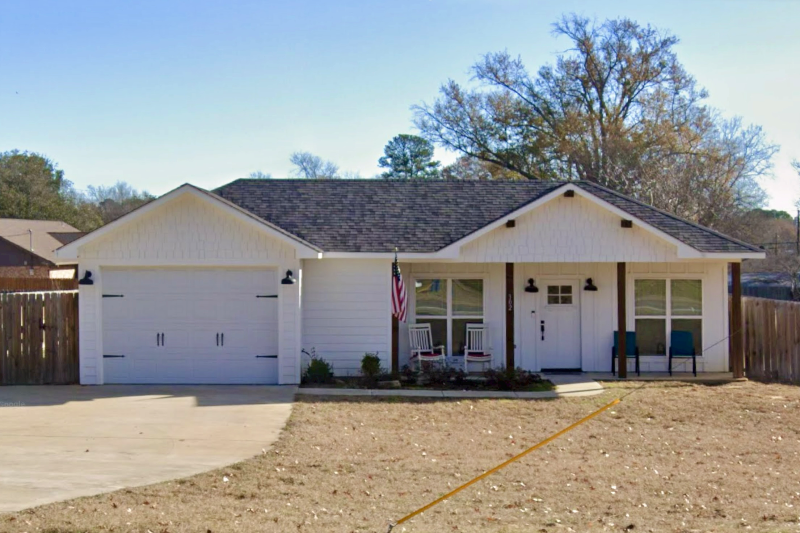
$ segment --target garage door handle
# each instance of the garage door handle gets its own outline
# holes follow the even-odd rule
[[[216,336],[216,345],[219,346],[219,333],[217,333]]]
[[[221,345],[224,346],[224,333],[222,333],[221,336]]]
[[[160,334],[158,333],[156,334],[157,346],[160,346]]]
[[[163,347],[165,344],[165,334],[163,333],[161,333],[161,346]]]

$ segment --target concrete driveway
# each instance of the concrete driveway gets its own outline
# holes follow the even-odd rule
[[[233,386],[109,386],[95,387],[61,386],[0,387],[0,512],[18,510],[50,502],[184,477],[233,463],[258,454],[276,440],[290,413],[295,387]]]

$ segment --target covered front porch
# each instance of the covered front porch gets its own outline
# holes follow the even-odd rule
[[[405,323],[393,322],[392,369],[399,369],[410,362],[411,349],[408,332],[408,324],[430,324],[433,345],[442,345],[449,365],[464,367],[463,354],[467,347],[466,328],[467,324],[484,324],[491,354],[490,367],[517,367],[536,372],[590,372],[605,380],[636,375],[636,352],[642,379],[669,379],[671,349],[674,356],[671,366],[674,379],[694,378],[692,358],[676,352],[673,340],[679,332],[688,337],[695,352],[697,376],[724,379],[730,371],[737,377],[729,345],[730,331],[727,286],[729,263],[717,260],[676,262],[522,262],[518,263],[402,262],[400,266],[408,292],[408,317]],[[617,337],[617,353],[629,353],[626,365],[612,367],[612,351]],[[732,263],[734,289],[738,280],[739,263]],[[479,372],[488,365],[469,363],[469,372]],[[620,338],[614,335],[619,330],[630,332]]]

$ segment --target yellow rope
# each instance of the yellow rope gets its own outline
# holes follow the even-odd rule
[[[394,527],[403,523],[438,504],[477,482],[500,470],[523,457],[536,449],[540,448],[556,439],[615,405],[620,403],[620,399],[616,399],[608,404],[564,429],[522,452],[490,470],[485,472],[441,497],[409,514],[389,526],[388,532],[391,532]]]

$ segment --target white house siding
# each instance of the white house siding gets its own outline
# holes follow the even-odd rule
[[[79,285],[79,378],[81,384],[95,384],[102,383],[102,337],[100,304],[101,292],[101,287],[97,283],[93,285]],[[95,265],[89,263],[81,265],[79,274],[82,278],[86,270],[91,270],[96,277],[99,268]]]
[[[677,246],[662,239],[640,227],[622,228],[620,216],[610,212],[591,201],[577,195],[571,198],[560,196],[517,218],[513,228],[500,227],[462,246],[460,260],[466,262],[555,262],[566,263],[620,261],[654,262],[677,261]]]
[[[309,351],[314,348],[317,355],[332,364],[337,375],[355,375],[359,373],[362,358],[366,352],[378,352],[384,368],[391,368],[391,261],[384,259],[351,260],[347,259],[307,259],[303,261],[302,302],[302,347]]]
[[[579,281],[581,354],[583,371],[609,372],[613,332],[617,329],[616,262],[593,262],[589,263],[515,263],[515,361],[518,366],[526,366],[539,370],[535,342],[527,341],[526,332],[536,329],[530,311],[541,294],[524,293],[527,278],[534,278],[539,287],[543,287],[549,279],[573,279]],[[728,370],[728,320],[726,275],[727,263],[722,261],[712,262],[653,263],[629,263],[627,268],[628,328],[632,332],[635,328],[633,293],[634,280],[643,277],[656,277],[666,279],[701,279],[703,283],[703,345],[707,348],[698,362],[698,371],[719,372]],[[505,364],[505,264],[499,263],[404,263],[401,267],[409,292],[409,324],[416,321],[413,279],[437,277],[480,277],[485,279],[485,319],[491,330],[495,366]],[[667,358],[662,356],[650,356],[641,358],[641,371],[665,371],[667,367]],[[404,323],[399,330],[400,366],[408,362],[409,353],[407,327]],[[599,290],[595,292],[581,290],[590,276]]]
[[[196,196],[187,193],[79,248],[78,257],[82,277],[84,270],[91,270],[95,284],[91,286],[80,286],[79,318],[81,327],[80,350],[80,372],[82,384],[102,384],[102,291],[104,267],[238,267],[255,268],[276,267],[281,279],[288,268],[298,276],[300,264],[293,246],[235,217],[222,208]],[[279,382],[283,384],[299,383],[300,321],[300,283],[292,285],[279,285]]]
[[[634,310],[634,280],[638,278],[680,279],[701,279],[703,286],[703,321],[702,340],[704,352],[698,359],[698,372],[729,372],[728,336],[729,332],[727,270],[727,261],[660,264],[656,263],[632,264],[628,265],[627,288],[628,329],[633,331],[635,327]],[[641,357],[641,371],[667,371],[667,357]],[[613,306],[616,310],[616,294]],[[610,345],[611,336],[606,344]],[[674,363],[676,370],[679,364]],[[616,312],[614,322],[616,325]]]
[[[524,331],[536,326],[530,323],[529,304],[526,300],[534,296],[523,291],[525,280],[531,277],[535,278],[539,287],[543,286],[548,278],[566,278],[579,280],[581,313],[580,320],[582,367],[584,371],[609,372],[613,333],[617,328],[617,310],[616,263],[544,263],[515,265],[515,298],[516,302],[515,325],[517,351],[514,358],[518,362],[523,361],[523,349],[535,355],[536,346],[526,346]],[[646,277],[664,279],[701,279],[703,286],[703,344],[706,349],[702,357],[698,358],[698,372],[728,372],[728,349],[727,262],[711,262],[657,263],[628,263],[627,268],[627,293],[628,331],[635,331],[634,302],[634,279]],[[641,361],[641,372],[667,371],[667,358],[663,356],[642,356]],[[592,278],[599,291],[594,292],[581,290],[587,277]]]
[[[407,323],[415,323],[416,317],[414,291],[414,279],[449,278],[480,278],[484,280],[484,321],[488,325],[492,346],[494,366],[505,365],[505,310],[504,305],[505,283],[505,263],[407,263],[400,265],[409,294],[408,321],[400,326],[399,339],[399,363],[401,367],[407,364],[410,356]]]

